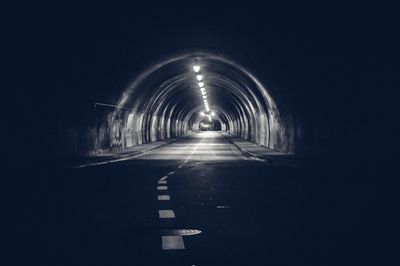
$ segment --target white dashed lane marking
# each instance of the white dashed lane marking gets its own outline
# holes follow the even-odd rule
[[[165,180],[169,177],[168,176],[164,176],[159,179],[161,180]]]
[[[173,210],[161,210],[157,211],[159,212],[159,218],[162,219],[168,219],[175,218],[175,214]]]
[[[162,250],[180,250],[185,249],[184,241],[183,240],[182,236],[176,236],[172,235],[174,236],[162,236]],[[161,186],[167,184],[167,180],[168,176],[173,175],[176,171],[172,171],[167,174],[167,175],[160,178],[158,182],[157,190],[166,190],[169,188],[166,186]],[[161,219],[173,219],[175,218],[175,214],[173,210],[158,210],[160,220]],[[170,195],[158,195],[158,201],[169,201],[170,199]],[[182,168],[181,164],[178,168]]]
[[[170,196],[168,195],[158,195],[158,200],[161,201],[166,200],[170,200]]]
[[[185,244],[184,246],[183,238],[180,236],[162,236],[162,250],[168,250],[181,249],[185,249]]]

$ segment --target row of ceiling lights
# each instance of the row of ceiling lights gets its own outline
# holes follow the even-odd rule
[[[201,68],[199,65],[194,65],[193,68],[194,72],[196,72],[197,73],[196,78],[198,82],[198,87],[199,85],[200,89],[204,104],[206,112],[200,112],[200,115],[203,116],[208,116],[210,122],[213,120],[210,118],[216,114],[214,112],[210,112],[209,104],[208,103],[207,94],[206,90],[204,86],[203,75],[199,73]]]

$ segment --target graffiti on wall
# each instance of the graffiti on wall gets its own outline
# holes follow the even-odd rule
[[[108,123],[110,131],[110,148],[111,150],[115,150],[122,149],[123,147],[123,120],[115,115],[110,115],[108,118]]]

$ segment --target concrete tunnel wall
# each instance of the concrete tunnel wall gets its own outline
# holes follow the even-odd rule
[[[210,109],[216,112],[221,123],[230,134],[272,149],[289,153],[294,152],[294,133],[293,124],[290,117],[282,116],[273,98],[265,86],[252,75],[248,70],[226,57],[208,53],[187,53],[174,56],[153,65],[133,80],[113,104],[122,108],[110,109],[91,131],[103,133],[95,135],[89,153],[97,153],[106,150],[123,149],[142,144],[184,135],[191,131],[203,107],[202,101],[198,101],[198,90],[192,66],[196,62],[200,64],[204,73],[205,81],[210,101]]]

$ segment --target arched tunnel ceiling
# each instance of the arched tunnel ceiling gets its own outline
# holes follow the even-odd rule
[[[196,79],[196,75],[200,74],[204,77],[202,81],[206,92],[210,112],[217,112],[217,118],[225,124],[228,132],[268,147],[290,152],[286,145],[292,141],[283,142],[281,135],[285,127],[281,125],[278,108],[267,87],[252,75],[250,71],[234,61],[224,56],[203,52],[193,52],[176,55],[162,61],[150,67],[132,81],[123,92],[116,103],[117,106],[123,106],[133,110],[130,119],[140,119],[135,123],[129,124],[139,126],[143,136],[136,143],[148,142],[184,134],[191,129],[200,112],[204,111],[208,114],[200,89],[199,80]],[[121,110],[116,110],[112,116],[112,121],[117,121],[121,114]],[[197,73],[193,69],[194,65],[201,66]]]
[[[374,5],[371,12],[351,12],[347,4],[345,8],[329,8],[326,13],[302,5],[289,11],[286,5],[283,12],[275,12],[250,5],[220,5],[220,9],[204,5],[177,8],[167,2],[168,9],[161,8],[154,14],[154,5],[146,12],[135,7],[111,14],[109,5],[101,12],[94,12],[91,4],[88,9],[64,7],[57,12],[48,12],[46,8],[24,14],[15,30],[10,40],[14,49],[8,50],[11,69],[17,70],[10,88],[5,90],[15,92],[10,102],[5,95],[5,105],[10,104],[9,110],[19,111],[20,116],[7,116],[9,126],[18,137],[21,147],[29,147],[46,157],[63,158],[86,155],[98,149],[108,148],[114,140],[114,118],[120,120],[120,135],[138,135],[142,129],[150,133],[143,125],[162,127],[166,133],[158,133],[157,139],[167,137],[180,126],[168,119],[192,122],[196,119],[196,106],[203,106],[196,99],[198,92],[192,91],[191,60],[198,56],[206,66],[210,100],[210,104],[231,127],[232,132],[255,141],[265,139],[263,145],[280,150],[293,150],[306,156],[331,153],[342,154],[342,147],[352,147],[356,150],[373,140],[380,139],[382,120],[389,113],[375,105],[395,106],[377,98],[383,90],[396,91],[398,43],[395,33],[395,24],[385,12],[381,20]],[[96,101],[135,109],[143,120],[131,121],[130,111],[121,108],[116,113],[110,108],[92,108]],[[265,111],[266,118],[253,119],[252,108]],[[159,112],[167,121],[153,122],[150,116]],[[138,141],[126,141],[127,146],[142,143],[145,139],[138,137]],[[26,117],[27,113],[33,118],[22,121],[16,117]],[[151,98],[156,91],[159,95],[158,102]],[[168,86],[172,90],[161,93],[160,89]],[[27,137],[26,128],[36,131]],[[296,146],[290,147],[293,134]],[[260,101],[253,101],[252,92]],[[266,124],[257,126],[253,120]],[[164,55],[176,54],[163,60]],[[19,70],[26,70],[27,77]],[[150,62],[158,62],[147,68]],[[266,90],[254,90],[263,86]],[[240,64],[251,67],[244,69]],[[260,128],[268,129],[261,133]],[[357,19],[353,16],[364,15]],[[260,137],[262,133],[270,135]]]
[[[144,72],[130,84],[118,102],[118,105],[133,105],[133,108],[140,108],[140,102],[130,102],[139,94],[144,96],[153,95],[153,100],[158,98],[162,94],[174,93],[178,90],[186,90],[190,87],[195,87],[197,82],[194,75],[190,75],[192,66],[197,62],[201,65],[205,83],[208,88],[208,92],[216,97],[220,96],[221,89],[230,91],[236,95],[251,95],[251,99],[253,104],[258,104],[258,108],[270,109],[272,112],[277,111],[274,101],[264,86],[248,71],[237,63],[230,60],[225,57],[214,55],[207,53],[190,53],[172,57],[150,68]],[[258,98],[264,98],[265,101],[257,101]],[[220,101],[220,105],[230,101]],[[190,103],[194,103],[191,97]],[[146,87],[145,91],[141,87]],[[191,90],[195,93],[197,90]]]

